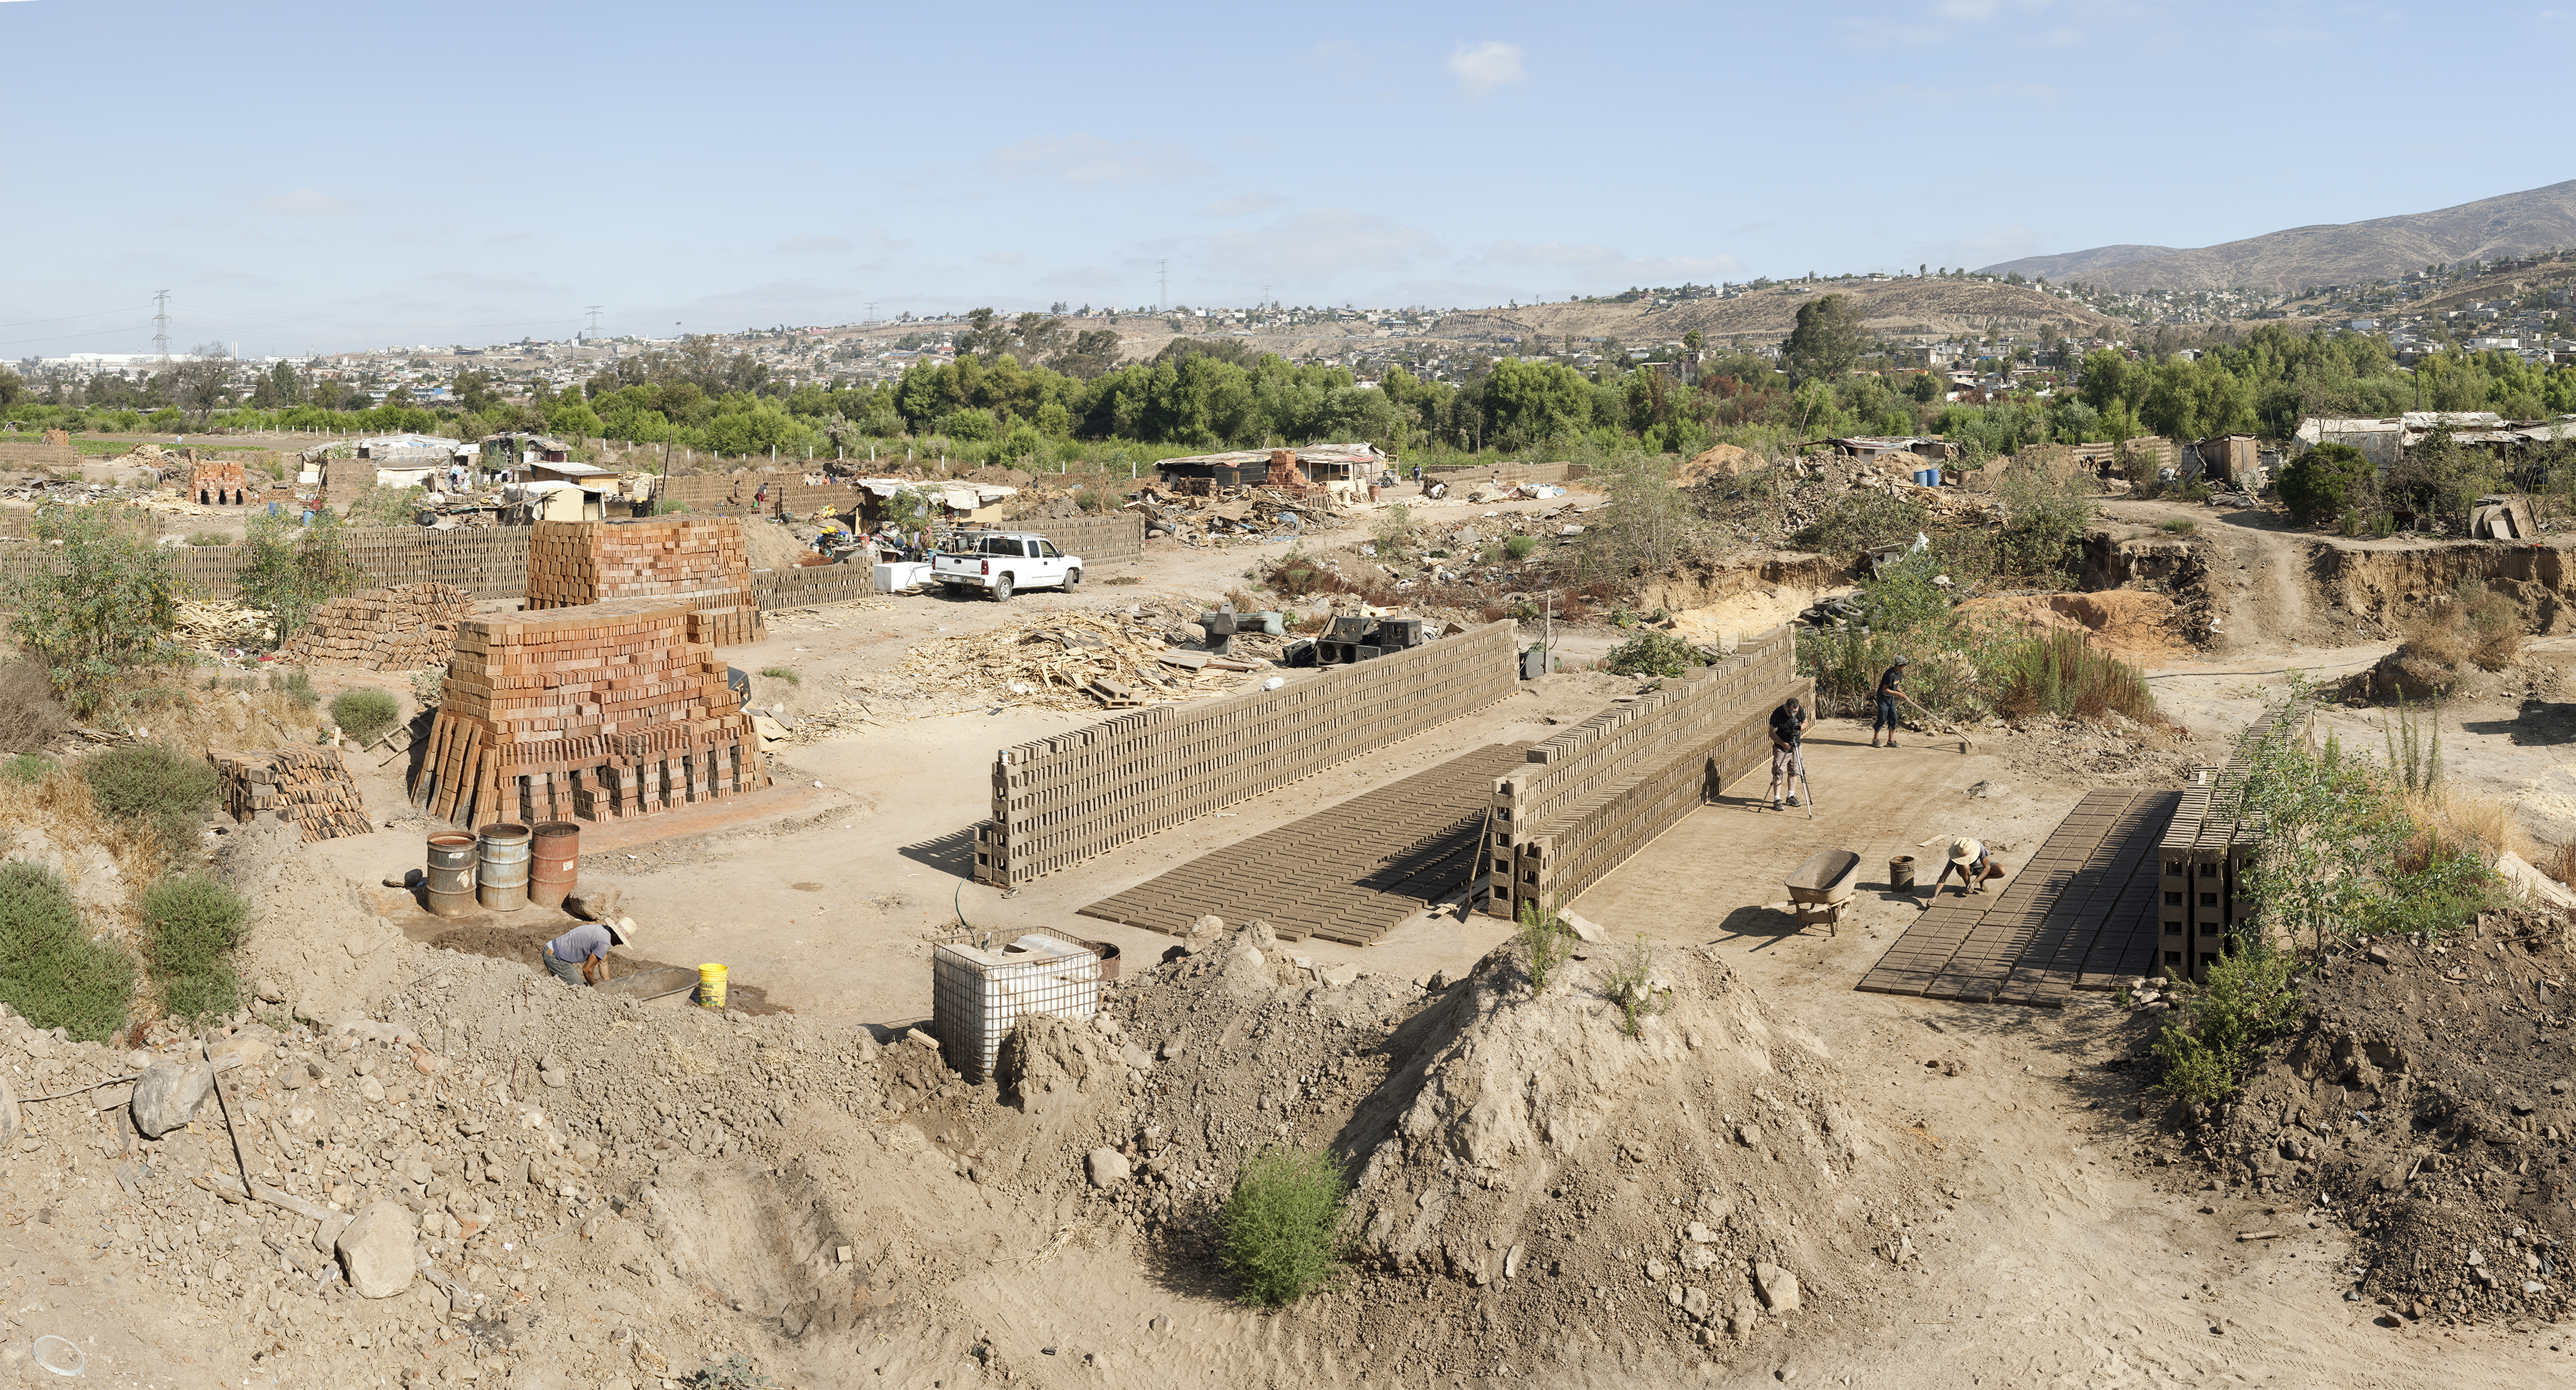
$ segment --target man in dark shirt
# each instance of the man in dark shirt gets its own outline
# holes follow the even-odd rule
[[[1878,747],[1880,730],[1886,730],[1886,747],[1896,746],[1895,735],[1899,727],[1896,702],[1901,699],[1920,708],[1919,703],[1903,690],[1901,684],[1910,659],[1900,654],[1881,676],[1876,689],[1872,747]]]
[[[1789,783],[1788,805],[1796,806],[1795,780],[1804,776],[1801,742],[1806,717],[1798,700],[1793,695],[1771,713],[1769,727],[1772,750],[1771,804],[1775,811],[1782,809],[1783,782]]]

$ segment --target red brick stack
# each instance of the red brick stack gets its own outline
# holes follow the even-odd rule
[[[472,615],[476,599],[461,589],[435,582],[361,591],[329,602],[283,646],[281,658],[296,664],[347,663],[378,671],[411,671],[448,661],[459,622]]]
[[[697,616],[677,601],[616,599],[578,607],[469,618],[460,623],[438,714],[411,793],[435,815],[463,826],[493,821],[620,818],[728,796],[767,785],[753,735],[725,682],[725,666],[693,632]]]
[[[244,824],[267,812],[299,828],[303,842],[370,833],[373,829],[360,795],[336,748],[286,748],[264,753],[210,751],[208,757],[219,773],[226,811]]]
[[[738,520],[728,517],[699,518],[682,516],[599,522],[537,522],[532,537],[526,603],[534,611],[623,599],[668,600],[690,611],[693,639],[721,647],[757,641],[763,634],[752,583],[748,551]]]

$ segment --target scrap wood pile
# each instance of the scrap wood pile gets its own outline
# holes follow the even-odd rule
[[[474,614],[475,598],[460,589],[434,581],[397,587],[366,590],[331,601],[280,650],[282,659],[301,664],[326,662],[357,665],[373,671],[417,670],[446,663],[452,651],[458,623]]]
[[[253,645],[266,641],[274,623],[268,612],[230,600],[204,600],[182,599],[178,601],[174,635],[182,644],[201,649],[217,649]]]
[[[1168,538],[1190,545],[1227,546],[1339,529],[1347,523],[1343,509],[1323,494],[1302,497],[1264,487],[1224,488],[1211,497],[1169,496],[1149,487],[1125,509],[1139,512],[1145,518],[1147,539]]]
[[[1053,614],[1008,628],[949,637],[912,647],[901,669],[845,679],[848,694],[828,708],[805,714],[793,735],[808,742],[846,728],[954,713],[962,709],[1029,708],[1081,711],[1130,707],[1232,693],[1269,670],[1280,639],[1238,635],[1231,657],[1191,649],[1205,634],[1194,625],[1198,613],[1140,605],[1102,613]]]
[[[209,751],[208,758],[218,771],[225,808],[237,822],[247,823],[263,813],[273,812],[277,820],[298,826],[303,842],[370,833],[372,827],[359,793],[336,748],[285,748],[263,753]]]
[[[1704,512],[1740,531],[1737,541],[1773,543],[1808,528],[1846,497],[1874,492],[1888,494],[1924,507],[1939,526],[1973,526],[2000,519],[2000,508],[1991,492],[1975,492],[1955,487],[1926,488],[1913,482],[1910,469],[1923,461],[1908,453],[1870,459],[1833,455],[1806,456],[1736,474],[1712,470],[1690,484]],[[1998,458],[1985,464],[1987,469],[2006,469],[2011,460]]]

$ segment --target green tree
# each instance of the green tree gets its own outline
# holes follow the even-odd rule
[[[1782,345],[1783,364],[1796,381],[1821,380],[1830,382],[1842,376],[1857,363],[1868,342],[1857,302],[1847,295],[1829,294],[1799,306],[1793,331]]]
[[[275,623],[274,641],[280,643],[301,629],[317,610],[337,596],[366,587],[370,579],[347,555],[341,543],[339,518],[325,509],[304,525],[287,516],[258,513],[251,518],[242,548],[244,553],[236,581],[243,602],[270,612]]]
[[[2280,497],[2295,517],[2308,524],[2340,515],[2366,498],[2374,483],[2375,467],[2357,448],[2339,443],[2323,443],[2296,457],[2284,468],[2276,486]]]
[[[44,563],[9,581],[13,634],[44,662],[51,684],[78,716],[90,717],[135,673],[179,660],[180,650],[170,637],[177,620],[178,581],[167,550],[146,542],[108,507],[45,505],[38,510],[33,530],[38,540],[57,543]]]
[[[1559,362],[1498,361],[1482,385],[1481,396],[1486,436],[1510,450],[1577,435],[1592,423],[1592,385],[1575,369]]]

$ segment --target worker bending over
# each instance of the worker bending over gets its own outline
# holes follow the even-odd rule
[[[545,967],[554,976],[568,985],[595,985],[607,978],[607,954],[612,948],[631,947],[632,919],[620,917],[582,925],[546,944],[542,951]]]
[[[1995,862],[1988,847],[1980,840],[1959,836],[1950,842],[1947,862],[1931,886],[1931,895],[1936,898],[1941,885],[1955,871],[1961,875],[1961,895],[1984,892],[1984,883],[2004,877],[2002,865]]]
[[[1798,803],[1795,787],[1804,774],[1801,744],[1806,717],[1798,699],[1792,696],[1770,714],[1769,731],[1772,749],[1770,800],[1774,811],[1781,810],[1784,782],[1789,790],[1787,805],[1795,807]]]

